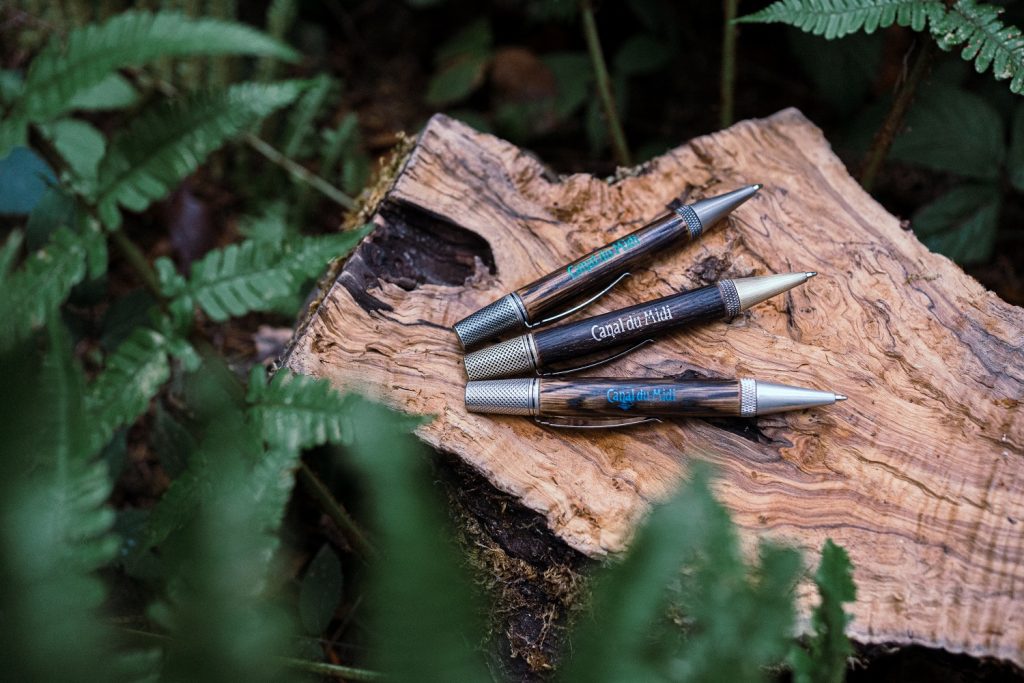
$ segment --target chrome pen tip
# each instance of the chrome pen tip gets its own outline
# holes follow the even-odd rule
[[[739,302],[739,311],[743,311],[774,296],[778,295],[806,282],[811,274],[804,272],[795,272],[734,279],[732,283],[736,290]]]
[[[843,401],[847,400],[848,397],[844,395],[840,394],[835,394],[835,401]]]
[[[698,200],[689,206],[697,218],[702,230],[706,230],[729,214],[753,196],[762,187],[759,183],[742,187],[727,193]]]
[[[818,273],[814,271],[806,271],[805,274],[806,278],[809,279],[813,277],[817,276]]]
[[[755,192],[756,191],[763,189],[764,185],[760,183],[757,183],[750,186],[754,188]]]

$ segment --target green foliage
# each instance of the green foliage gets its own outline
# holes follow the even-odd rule
[[[260,426],[263,439],[268,443],[286,449],[305,448],[326,443],[346,444],[351,441],[352,426],[348,411],[350,401],[336,393],[327,382],[281,370],[268,382],[262,368],[256,367],[251,373],[247,400],[251,406],[253,420]]]
[[[785,654],[793,621],[792,591],[800,568],[799,554],[793,550],[762,544],[759,565],[748,569],[743,562],[735,532],[724,509],[711,495],[706,468],[697,468],[691,479],[672,499],[655,509],[637,536],[626,558],[597,579],[590,611],[573,636],[572,658],[565,671],[565,680],[611,681],[634,680],[756,680],[762,678],[762,668],[778,661]],[[672,604],[684,628],[667,619],[666,606]]]
[[[485,19],[480,19],[467,26],[439,48],[436,55],[438,70],[430,80],[425,98],[427,103],[436,106],[443,106],[457,102],[465,98],[483,83],[485,69],[492,59],[492,45],[493,39],[489,22]]]
[[[779,0],[763,10],[736,20],[751,23],[782,23],[791,25],[809,33],[833,39],[860,31],[868,33],[893,25],[906,26],[918,31],[929,30],[941,48],[948,51],[962,44],[961,57],[967,61],[972,61],[979,74],[991,68],[996,80],[1010,80],[1010,90],[1015,93],[1024,92],[1024,37],[1018,27],[1004,25],[999,18],[1004,8],[995,5],[979,4],[974,0],[956,0],[950,4],[938,0]]]
[[[115,679],[117,664],[112,659],[112,633],[97,617],[106,592],[95,572],[113,557],[118,544],[110,532],[114,515],[104,504],[112,486],[104,464],[89,447],[89,424],[84,404],[84,378],[72,358],[67,333],[51,308],[48,317],[48,350],[42,363],[30,344],[0,352],[0,361],[6,389],[0,393],[0,437],[5,446],[5,457],[0,460],[0,603],[4,618],[0,627],[0,649],[8,677],[19,680],[62,680],[72,672],[80,680]]]
[[[88,241],[96,238],[90,235],[79,235],[64,226],[56,231],[48,244],[28,257],[19,269],[6,275],[0,281],[4,294],[0,299],[0,316],[5,322],[0,331],[0,350],[8,348],[14,343],[23,339],[42,324],[48,314],[67,298],[73,286],[83,279],[87,271]],[[9,240],[5,249],[9,249],[13,242]],[[7,261],[11,262],[9,251]]]
[[[298,450],[264,449],[242,406],[234,398],[232,388],[223,385],[224,370],[210,369],[193,376],[193,396],[203,436],[196,452],[189,457],[189,471],[199,462],[204,469],[203,488],[193,491],[191,508],[160,549],[169,577],[165,602],[152,609],[152,616],[165,628],[170,639],[165,655],[163,677],[173,680],[237,680],[270,681],[287,680],[279,655],[286,654],[291,628],[283,609],[272,600],[268,583],[271,560],[277,548],[277,533],[293,480],[291,472],[298,462]]]
[[[343,581],[341,564],[336,554],[329,545],[324,544],[311,561],[302,580],[299,599],[299,611],[302,624],[308,634],[316,636],[324,632],[331,620],[341,598]]]
[[[939,86],[926,89],[919,94],[918,103],[908,114],[905,131],[895,140],[890,154],[891,158],[918,164],[932,169],[983,180],[996,180],[1005,155],[1004,127],[999,113],[983,98],[959,88]]]
[[[474,608],[471,584],[460,571],[437,497],[427,484],[422,447],[401,429],[402,417],[366,402],[355,405],[349,413],[357,431],[349,454],[365,480],[382,553],[371,574],[371,605],[377,639],[375,655],[388,678],[400,681],[483,681],[489,678],[481,655],[474,646],[482,631]]]
[[[955,188],[918,210],[912,218],[912,225],[919,238],[932,250],[946,255],[963,265],[986,261],[992,253],[1001,201],[1000,189],[991,185],[966,184]]]
[[[93,426],[92,431],[97,447],[105,445],[118,427],[131,424],[146,411],[151,400],[170,376],[170,366],[166,339],[156,331],[143,327],[137,327],[106,360],[106,368],[91,385],[88,400],[89,411]]]
[[[118,204],[135,211],[142,211],[153,201],[164,196],[228,139],[242,133],[265,116],[295,100],[306,86],[302,82],[289,81],[275,84],[249,83],[233,86],[226,91],[196,96],[184,102],[173,101],[161,104],[140,116],[130,128],[114,139],[100,167],[97,184],[92,196],[106,225],[116,228],[121,222]]]
[[[255,30],[240,24],[211,19],[194,19],[175,13],[126,12],[115,16],[102,25],[90,25],[72,31],[64,42],[55,37],[33,61],[26,75],[20,97],[16,100],[0,135],[0,156],[12,145],[24,139],[24,126],[29,123],[50,121],[71,109],[76,98],[101,83],[119,68],[141,66],[165,57],[196,55],[231,54],[265,55],[288,60],[298,57],[293,50]]]
[[[964,45],[960,56],[967,61],[973,61],[977,73],[985,72],[991,65],[994,78],[998,80],[1010,79],[1010,90],[1015,93],[1024,92],[1024,38],[1019,28],[1005,25],[999,20],[999,15],[1004,11],[1002,7],[977,3],[973,0],[956,0],[948,12],[936,16],[932,23],[931,30],[941,48],[948,50],[960,45]]]
[[[794,648],[789,655],[795,683],[840,683],[845,679],[846,660],[854,651],[844,631],[853,617],[844,611],[843,604],[856,600],[856,588],[852,578],[852,566],[845,550],[828,538],[823,546],[821,561],[814,578],[821,601],[812,614],[813,633],[809,639],[807,650]]]
[[[779,0],[768,7],[751,15],[739,18],[737,22],[758,23],[783,23],[795,26],[807,32],[833,39],[863,30],[868,33],[893,25],[908,26],[916,30],[923,30],[929,20],[941,14],[944,4],[939,0]]]
[[[190,309],[193,301],[214,320],[221,321],[253,311],[274,310],[283,297],[287,297],[304,281],[319,274],[330,260],[344,256],[369,230],[365,228],[333,235],[302,238],[284,245],[252,240],[212,251],[193,265],[191,275],[187,281],[174,273],[172,264],[165,258],[156,263],[159,271],[164,274],[163,294],[177,300],[177,305]]]

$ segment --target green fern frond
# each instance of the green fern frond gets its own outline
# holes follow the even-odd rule
[[[945,15],[932,23],[931,31],[940,47],[948,51],[964,43],[961,56],[965,61],[973,61],[977,72],[982,73],[991,66],[995,80],[1011,79],[1010,90],[1018,94],[1024,91],[1024,37],[1019,27],[1004,25],[999,18],[1004,8],[991,5],[979,5],[973,0],[957,0]]]
[[[268,383],[263,368],[255,367],[251,374],[247,400],[251,406],[250,415],[253,422],[260,427],[264,440],[274,448],[301,449],[330,442],[340,444],[349,443],[353,427],[347,412],[351,402],[332,388],[329,382],[280,369]]]
[[[170,364],[168,358],[168,343],[164,336],[150,329],[139,327],[108,357],[105,369],[90,386],[88,405],[93,425],[92,433],[97,447],[102,447],[109,441],[116,429],[123,425],[130,425],[147,410],[150,402],[170,375]]]
[[[114,139],[100,166],[94,197],[104,224],[117,227],[121,220],[118,205],[137,211],[145,209],[153,201],[166,195],[185,177],[196,169],[210,153],[272,112],[293,102],[306,86],[300,80],[271,84],[244,83],[222,92],[196,96],[183,102],[164,102],[138,118],[126,132]]]
[[[237,54],[272,57],[293,61],[299,57],[294,50],[261,32],[239,23],[210,19],[196,19],[174,12],[153,13],[142,11],[121,13],[100,25],[88,25],[70,32],[65,43],[55,37],[33,61],[25,78],[23,90],[11,118],[32,122],[49,120],[67,111],[74,97],[99,83],[117,69],[143,65],[164,57]]]
[[[929,19],[941,15],[945,9],[941,0],[779,0],[759,12],[739,18],[736,22],[753,23],[782,23],[794,26],[804,31],[830,39],[838,38],[862,30],[867,33],[896,24],[900,26],[908,26],[916,30],[923,30]]]
[[[199,261],[193,264],[188,286],[188,293],[206,314],[216,321],[223,321],[233,316],[240,316],[253,311],[271,310],[276,301],[292,292],[296,285],[292,270],[282,260],[282,251],[254,241],[246,241],[212,251]]]
[[[289,113],[282,152],[286,157],[295,157],[299,155],[304,145],[316,133],[315,126],[316,118],[320,115],[335,85],[335,81],[328,76],[323,74],[311,79],[309,87]]]
[[[6,348],[12,343],[21,339],[44,322],[46,315],[64,301],[74,285],[81,281],[86,274],[87,256],[90,250],[88,243],[90,236],[79,235],[66,228],[59,228],[46,246],[28,257],[20,269],[7,275],[3,282],[4,293],[0,298],[0,320],[5,321],[0,330],[0,349]]]
[[[18,653],[15,658],[6,657],[5,676],[17,680],[60,680],[71,675],[82,680],[96,680],[109,675],[112,653],[108,629],[98,613],[106,592],[94,572],[112,559],[119,544],[110,532],[115,514],[104,505],[112,487],[105,464],[89,446],[89,424],[83,407],[83,375],[71,356],[70,341],[56,313],[48,315],[49,349],[41,368],[28,348],[4,356],[0,364],[7,387],[0,401],[0,435],[7,450],[0,466],[0,580],[3,586],[0,603],[4,617],[0,632],[5,654]]]
[[[290,248],[283,249],[274,245],[250,240],[213,251],[193,265],[186,292],[213,320],[221,321],[253,311],[272,310],[277,301],[293,292],[303,280],[321,273],[324,267],[331,259],[343,256],[367,233],[365,229],[327,236],[305,238]]]

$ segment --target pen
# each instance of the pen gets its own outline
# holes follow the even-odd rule
[[[545,318],[543,314],[554,306],[603,283],[662,248],[677,241],[691,241],[697,239],[701,234],[756,193],[763,186],[755,184],[679,207],[660,216],[640,229],[601,247],[482,308],[456,323],[453,327],[464,349],[468,349],[512,331],[526,329],[563,317],[593,302],[614,285],[616,280],[594,297],[568,310]]]
[[[470,381],[520,375],[533,372],[557,362],[584,356],[606,349],[615,348],[638,339],[643,341],[630,348],[595,362],[555,373],[559,374],[602,364],[626,354],[659,334],[694,323],[721,318],[731,318],[754,305],[803,283],[816,274],[809,271],[720,281],[712,285],[675,294],[596,316],[522,335],[467,354],[464,359],[465,370]]]
[[[831,392],[764,382],[750,378],[719,380],[680,380],[672,378],[584,378],[572,380],[547,379],[533,377],[468,382],[465,389],[465,405],[469,412],[534,416],[540,423],[563,427],[615,427],[655,420],[660,417],[756,416],[828,405],[845,400],[845,396]]]

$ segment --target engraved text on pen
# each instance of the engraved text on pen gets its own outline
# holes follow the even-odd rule
[[[669,305],[659,307],[646,310],[642,313],[620,317],[613,322],[602,325],[592,325],[591,332],[593,339],[600,341],[609,338],[613,339],[623,332],[641,329],[653,323],[664,322],[673,318],[672,311]]]
[[[646,388],[617,389],[607,389],[606,396],[608,402],[614,404],[623,410],[628,410],[632,408],[636,401],[657,401],[670,402],[675,400],[675,389],[658,387]]]
[[[567,267],[568,276],[573,279],[589,272],[602,263],[616,256],[621,253],[637,246],[640,244],[640,238],[634,235],[627,235],[627,236],[613,243],[607,248],[593,254],[582,260]]]

